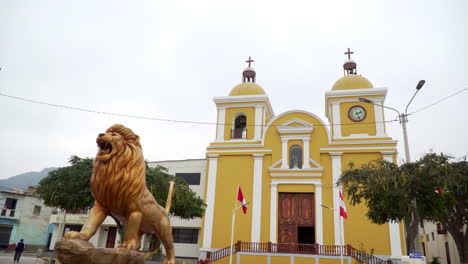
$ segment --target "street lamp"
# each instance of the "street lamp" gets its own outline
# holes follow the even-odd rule
[[[416,88],[416,92],[415,92],[410,100],[407,105],[404,113],[400,113],[397,109],[378,104],[367,98],[359,98],[359,101],[383,107],[397,112],[398,114],[399,120],[402,125],[403,131],[404,141],[405,153],[405,157],[406,163],[410,162],[410,157],[408,140],[406,124],[408,121],[407,117],[408,115],[407,111],[410,104],[413,100],[416,95],[426,82],[424,80],[420,80],[417,85]],[[416,242],[419,237],[419,230],[418,228],[417,235],[414,242],[415,244],[415,248],[421,251],[419,243]],[[416,206],[416,201],[414,198],[411,202],[411,203],[415,208]]]
[[[416,91],[408,103],[405,109],[405,113],[400,113],[397,109],[378,104],[367,98],[359,98],[359,101],[383,107],[397,112],[398,114],[399,120],[402,125],[403,131],[404,140],[405,154],[405,158],[406,162],[410,162],[410,156],[408,140],[406,124],[408,121],[407,117],[408,115],[407,111],[410,104],[413,100],[416,95],[423,86],[425,84],[425,80],[420,80],[417,85],[416,87]]]

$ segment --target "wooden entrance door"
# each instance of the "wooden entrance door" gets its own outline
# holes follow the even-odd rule
[[[278,243],[298,243],[298,233],[299,227],[314,227],[314,193],[279,193],[279,218]]]
[[[114,248],[115,246],[116,237],[117,231],[117,227],[109,227],[108,229],[108,233],[106,245],[106,248]]]

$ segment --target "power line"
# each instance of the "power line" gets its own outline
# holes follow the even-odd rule
[[[454,96],[466,90],[468,90],[468,87],[467,87],[463,89],[442,99],[435,102],[431,104],[417,110],[407,115],[409,115],[414,114],[421,111],[433,106]]]
[[[129,118],[138,119],[157,121],[165,122],[184,123],[191,124],[214,125],[235,125],[231,123],[204,122],[202,121],[193,121],[170,119],[160,118],[144,116],[140,116],[123,114],[107,112],[88,109],[70,106],[56,104],[40,101],[19,97],[0,93],[0,96],[2,96],[14,99],[32,103],[45,105],[64,109],[80,111],[99,114],[114,116],[125,117]],[[397,119],[393,120],[378,122],[361,122],[357,123],[337,124],[327,124],[313,125],[316,126],[326,126],[341,125],[339,126],[354,125],[372,124],[381,123],[390,123],[398,121]],[[267,126],[269,125],[264,125],[246,124],[246,126]],[[271,125],[274,127],[277,127],[281,125]]]

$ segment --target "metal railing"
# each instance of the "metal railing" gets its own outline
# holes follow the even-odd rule
[[[388,262],[372,255],[356,249],[349,245],[331,245],[309,244],[283,243],[274,243],[268,242],[264,243],[254,242],[245,242],[239,241],[233,245],[233,254],[237,252],[268,253],[306,254],[329,256],[341,256],[341,255],[354,258],[365,263],[372,264],[387,264]],[[210,263],[230,255],[231,247],[227,247],[213,252],[207,252],[207,258],[208,262],[203,263]]]

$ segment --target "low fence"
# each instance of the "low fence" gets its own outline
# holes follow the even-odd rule
[[[233,244],[232,253],[241,252],[264,253],[274,253],[297,254],[307,254],[329,256],[349,256],[368,264],[387,264],[388,262],[372,255],[356,249],[349,245],[331,245],[309,244],[281,243],[274,243],[268,242],[264,243],[254,242],[246,242],[238,241],[237,243]],[[231,252],[231,246],[212,252],[208,252],[207,257],[204,263],[209,263],[225,257],[229,256]]]

